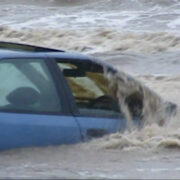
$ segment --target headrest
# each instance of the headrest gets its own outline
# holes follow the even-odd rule
[[[30,87],[22,87],[18,88],[11,92],[6,98],[9,102],[9,103],[13,104],[22,105],[31,105],[37,102],[39,99],[40,94],[34,89]]]

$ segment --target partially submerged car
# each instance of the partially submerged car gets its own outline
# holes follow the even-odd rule
[[[42,146],[74,143],[87,140],[126,129],[127,125],[127,121],[125,116],[120,107],[118,99],[113,93],[113,89],[109,85],[110,83],[104,72],[108,72],[113,75],[117,72],[113,67],[91,57],[73,53],[68,53],[64,51],[22,44],[4,42],[0,42],[0,131],[0,150],[11,148],[34,146]],[[139,103],[134,99],[128,100],[133,113],[133,107],[139,106],[142,110],[142,99]],[[136,119],[140,118],[140,113]]]

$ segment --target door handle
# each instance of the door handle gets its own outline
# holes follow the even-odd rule
[[[103,129],[88,129],[87,132],[87,137],[90,138],[96,138],[104,136],[106,133],[107,135],[107,131]]]

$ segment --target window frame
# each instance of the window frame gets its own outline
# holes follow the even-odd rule
[[[32,56],[34,57],[27,56],[29,57],[11,57],[1,58],[0,61],[12,60],[13,61],[21,59],[24,60],[33,60],[35,61],[42,60],[45,64],[48,70],[54,85],[58,98],[59,104],[60,102],[61,111],[57,112],[48,112],[42,111],[24,110],[10,110],[0,109],[0,113],[8,113],[25,114],[31,114],[48,115],[61,115],[72,116],[71,112],[69,108],[69,105],[67,104],[67,100],[65,95],[64,92],[65,91],[60,82],[60,85],[57,79],[58,78],[56,73],[53,68],[53,62],[50,62],[48,58],[44,57]],[[62,78],[62,74],[58,74],[60,78],[60,79]]]
[[[71,110],[72,110],[72,114],[75,116],[82,117],[86,117],[102,119],[102,118],[109,119],[113,119],[118,120],[121,118],[119,117],[108,117],[88,115],[81,114],[77,105],[76,104],[73,94],[69,85],[66,79],[62,73],[60,69],[57,64],[57,62],[71,61],[72,62],[80,62],[84,61],[86,63],[90,63],[90,64],[103,66],[100,62],[98,63],[99,62],[94,62],[90,60],[86,59],[82,60],[83,59],[75,59],[67,58],[69,59],[61,58],[52,58],[54,59],[54,63],[56,67],[56,70],[58,74],[62,74],[65,88],[66,88],[66,93],[67,91],[69,102],[68,100]],[[109,70],[113,72],[111,73],[115,73],[116,71],[110,67],[105,65],[104,63],[105,69],[106,67],[109,72]]]
[[[69,109],[71,114],[75,116],[78,115],[80,115],[80,113],[76,104],[71,90],[66,79],[63,74],[60,70],[57,64],[58,61],[63,61],[67,59],[61,58],[56,58],[52,57],[54,58],[48,57],[49,61],[47,62],[52,61],[51,65],[50,66],[53,71],[52,73],[55,75],[54,77],[57,84],[56,84],[59,89],[61,85],[64,90],[63,92],[64,96],[62,98],[66,97],[66,107],[67,105]],[[71,60],[73,59],[68,59]]]

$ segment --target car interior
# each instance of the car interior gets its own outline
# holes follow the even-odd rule
[[[67,82],[69,85],[74,97],[74,99],[81,115],[90,116],[102,117],[115,118],[121,117],[123,116],[120,109],[117,98],[112,96],[114,95],[113,94],[109,86],[109,83],[107,78],[105,77],[103,68],[101,65],[87,62],[84,63],[76,61],[62,61],[57,63],[66,78]]]
[[[46,66],[42,60],[38,60],[34,61],[35,60],[12,59],[14,60],[5,60],[0,62],[0,78],[3,78],[3,76],[8,77],[7,80],[2,82],[0,86],[1,93],[0,98],[0,108],[4,110],[11,110],[20,112],[24,111],[37,112],[61,112],[61,107],[60,103],[59,98],[56,91],[55,84],[51,78],[50,74]],[[9,75],[9,70],[11,72]]]
[[[16,89],[8,94],[6,98],[7,99],[9,103],[5,108],[14,109],[32,109],[32,111],[35,107],[34,105],[39,102],[40,98],[40,93],[36,90],[30,87],[20,87]]]

